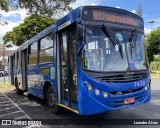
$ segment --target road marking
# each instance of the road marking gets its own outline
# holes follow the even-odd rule
[[[4,101],[0,102],[0,104],[3,103],[4,103],[8,102],[13,103],[9,101]]]
[[[14,118],[15,120],[19,120],[22,119],[27,118],[27,116],[21,116],[23,117]]]
[[[11,102],[12,106],[13,104],[15,108],[18,108],[19,110],[19,111],[8,113],[9,114],[0,115],[0,117],[5,117],[3,116],[9,115],[20,112],[24,113],[24,116],[19,117],[17,118],[13,118],[16,120],[17,119],[21,119],[26,118],[30,120],[32,120],[30,116],[23,110],[15,103],[13,103],[15,102],[11,100],[8,96],[3,93],[2,93],[6,99],[7,99]],[[24,128],[29,128],[42,127],[39,125],[29,125],[31,126],[27,126]],[[7,108],[3,109],[3,110],[12,108],[14,107],[10,107],[11,108]],[[1,111],[2,111],[2,110],[1,110]]]
[[[10,103],[1,105],[0,106],[3,106],[1,107],[5,106],[14,105],[14,103]]]
[[[160,117],[160,114],[154,113],[147,111],[135,108],[132,107],[130,108],[135,110],[144,112],[155,115],[156,116]]]
[[[10,101],[10,104],[8,104],[0,105],[1,106],[15,105],[7,108],[5,108],[0,110],[1,111],[8,110],[12,108],[18,108],[18,111],[11,112],[6,114],[0,115],[0,117],[4,117],[12,114],[19,113],[20,112],[24,114],[25,115],[15,118],[14,116],[14,120],[27,119],[31,120],[32,121],[33,121],[29,115],[23,110],[6,95],[4,93],[0,93],[1,94],[3,94],[4,98],[2,99],[6,98],[4,99]],[[24,128],[29,128],[42,127],[41,125],[29,125],[31,126],[27,126]],[[5,100],[4,102],[0,102],[1,103],[5,103]],[[0,99],[1,101],[1,97]]]
[[[16,111],[9,113],[1,115],[0,116],[1,117],[2,117],[13,114],[20,112],[23,112],[20,110],[18,111]]]
[[[12,104],[20,110],[22,111],[20,112],[23,112],[26,116],[27,118],[31,120],[31,117],[23,110],[15,103],[7,96],[3,93],[2,93],[8,100],[12,102]]]
[[[1,100],[5,99],[3,100],[7,99],[4,97],[2,98],[0,98],[0,100]]]
[[[6,110],[14,108],[17,108],[15,106],[13,107],[5,108],[0,110],[0,112]]]

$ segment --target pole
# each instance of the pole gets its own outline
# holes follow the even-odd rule
[[[5,57],[5,45],[3,43],[3,60]],[[5,83],[5,64],[3,68],[4,70],[4,85]]]

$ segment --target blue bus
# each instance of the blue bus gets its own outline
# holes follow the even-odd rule
[[[62,107],[70,110],[81,115],[88,115],[102,113],[113,110],[136,106],[150,101],[151,92],[150,85],[151,77],[150,79],[149,67],[145,50],[144,24],[142,18],[128,11],[122,9],[100,6],[83,6],[72,11],[52,25],[42,31],[29,40],[25,42],[18,48],[14,52],[9,55],[9,79],[11,84],[15,85],[17,94],[22,94],[26,91],[30,94],[42,99],[46,99],[50,110],[56,114],[59,112]]]

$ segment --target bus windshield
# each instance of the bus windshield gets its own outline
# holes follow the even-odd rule
[[[122,51],[120,53],[119,48],[119,47],[112,42],[109,36],[109,33],[108,35],[99,27],[86,27],[86,34],[85,39],[86,43],[82,51],[81,57],[82,67],[88,70],[101,71],[124,71],[133,70],[131,71],[139,70],[143,70],[147,68],[147,64],[145,56],[144,45],[144,35],[140,33],[134,31],[133,35],[133,31],[129,31],[117,29],[111,29],[121,46]],[[123,59],[121,56],[122,53]]]

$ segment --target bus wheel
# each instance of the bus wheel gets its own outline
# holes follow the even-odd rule
[[[47,103],[49,108],[53,114],[58,114],[60,109],[59,107],[55,102],[55,97],[52,86],[51,85],[48,89],[47,94]]]
[[[16,93],[19,95],[23,95],[23,91],[19,89],[18,80],[16,78],[15,83]]]

